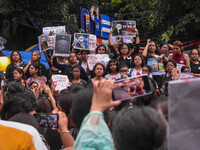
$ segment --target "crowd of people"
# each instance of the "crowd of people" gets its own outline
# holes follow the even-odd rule
[[[195,49],[191,50],[189,54],[183,53],[184,49],[182,42],[177,40],[172,44],[162,42],[159,47],[155,41],[148,39],[145,49],[140,54],[140,43],[139,32],[136,28],[136,37],[132,39],[132,43],[123,43],[116,49],[113,43],[111,33],[109,39],[108,46],[102,45],[98,45],[95,51],[96,54],[106,54],[111,58],[106,67],[98,62],[90,71],[87,61],[90,51],[88,50],[71,49],[69,57],[53,56],[53,50],[48,50],[44,52],[50,69],[46,69],[45,65],[40,62],[41,56],[39,51],[32,52],[30,62],[26,65],[18,51],[13,51],[10,57],[12,63],[7,66],[5,73],[1,73],[0,116],[0,149],[11,149],[20,145],[20,149],[49,149],[53,150],[62,149],[74,149],[78,150],[83,149],[127,150],[131,149],[144,150],[152,150],[156,149],[163,150],[167,150],[167,130],[168,122],[167,111],[168,81],[181,80],[181,73],[192,73],[194,78],[200,77],[200,45]],[[113,95],[114,81],[137,76],[142,74],[146,74],[152,89],[152,94],[135,98],[137,87],[129,90],[133,96],[123,101],[113,101]],[[34,115],[36,113],[55,113],[59,116],[57,129],[47,128],[40,127]],[[51,78],[55,74],[65,75],[69,77],[70,84],[69,88],[57,92]],[[155,59],[159,64],[159,66],[149,65],[148,60]],[[169,53],[169,49],[173,49],[173,53]],[[10,146],[9,142],[16,143]],[[153,74],[158,71],[161,74]],[[142,93],[147,93],[144,89]],[[7,133],[14,132],[11,134]]]

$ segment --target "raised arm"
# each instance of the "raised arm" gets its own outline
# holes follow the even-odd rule
[[[147,42],[146,46],[142,53],[143,58],[144,57],[147,57],[148,49],[151,39],[148,39]]]

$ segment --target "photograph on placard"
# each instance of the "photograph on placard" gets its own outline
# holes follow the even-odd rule
[[[135,30],[136,26],[136,21],[128,20],[114,20],[112,23],[112,28],[113,32],[112,35],[115,36],[135,36],[136,34]]]
[[[70,51],[71,47],[71,35],[67,34],[68,35],[64,34],[57,34],[56,37],[55,47],[54,54],[52,55],[57,56],[69,56]]]

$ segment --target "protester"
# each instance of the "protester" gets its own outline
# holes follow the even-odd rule
[[[14,80],[13,75],[13,73],[14,69],[19,68],[24,69],[27,64],[26,63],[22,61],[22,58],[19,52],[17,51],[13,51],[11,54],[10,58],[11,62],[12,63],[8,65],[6,69],[6,78],[7,82],[13,81]]]
[[[173,43],[173,47],[174,53],[169,55],[168,58],[169,60],[172,59],[178,64],[182,64],[187,66],[190,67],[190,65],[189,56],[187,54],[183,54],[184,49],[183,46],[182,42],[180,41],[176,41]]]
[[[106,69],[107,73],[105,77],[107,79],[115,79],[116,80],[121,78],[119,77],[121,77],[118,69],[119,65],[118,67],[118,62],[115,60],[113,59],[109,61],[107,65],[107,68]]]
[[[100,63],[96,63],[93,69],[93,73],[94,75],[93,76],[95,77],[91,78],[91,81],[94,85],[94,82],[103,80],[104,79],[105,69],[104,65]]]
[[[15,70],[14,68],[13,75],[15,81],[20,81],[22,79],[23,75],[23,69],[19,68],[16,68]]]
[[[39,83],[42,81],[45,81],[43,82],[47,83],[47,81],[46,77],[42,75],[39,69],[39,64],[37,63],[32,63],[29,68],[29,72],[31,77],[29,79],[28,77],[27,84],[28,88],[29,86],[31,83],[31,82],[35,81]]]
[[[142,73],[142,68],[145,63],[145,61],[142,55],[138,54],[136,54],[133,59],[133,65],[131,66],[133,66],[130,70],[130,76],[132,76],[141,75]]]
[[[190,57],[191,57],[190,62],[191,72],[195,75],[193,76],[200,77],[200,62],[198,61],[199,51],[196,49],[194,49],[190,51]]]
[[[73,70],[73,77],[71,81],[72,84],[80,84],[84,86],[85,88],[87,85],[87,83],[84,79],[83,81],[83,76],[84,72],[81,72],[84,70],[82,70],[80,65],[78,65],[74,67]]]
[[[142,55],[146,60],[147,63],[148,61],[148,59],[151,58],[156,58],[156,60],[159,56],[159,53],[157,43],[153,41],[150,40],[152,39],[148,39],[147,42],[145,49],[143,50]]]
[[[40,62],[41,56],[40,52],[38,51],[34,51],[33,53],[32,51],[31,59],[24,69],[24,73],[27,77],[28,78],[31,76],[29,71],[29,67],[30,67],[32,63],[37,63],[38,64],[38,68],[39,70],[42,74],[43,75],[47,78],[48,77],[47,72],[45,65]]]

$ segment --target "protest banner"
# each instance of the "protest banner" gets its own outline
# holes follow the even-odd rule
[[[169,122],[168,149],[171,150],[194,150],[199,149],[200,145],[199,139],[200,137],[199,126],[200,128],[200,108],[199,110],[200,103],[199,99],[200,95],[199,88],[200,83],[200,79],[189,79],[187,80],[178,80],[169,82],[169,93],[168,112],[169,116],[168,118]]]
[[[135,29],[136,27],[136,21],[128,20],[115,20],[113,21],[112,22],[112,29],[113,31],[112,35],[115,36],[130,36],[135,37],[136,35]]]
[[[93,70],[94,65],[99,62],[101,63],[106,67],[110,59],[108,55],[109,54],[89,54],[91,55],[87,55],[89,56],[87,60],[89,68],[89,70]]]
[[[38,37],[39,45],[40,52],[50,49],[50,47],[48,45],[47,40],[47,36],[42,36],[44,35]]]
[[[60,91],[69,87],[67,86],[70,86],[70,83],[67,75],[52,75],[53,86],[54,84],[55,87],[55,89],[56,91]]]
[[[66,34],[60,35],[62,34],[57,34],[56,37],[55,47],[54,54],[52,55],[57,56],[69,56],[71,45],[71,36],[70,34]]]
[[[83,33],[75,33],[74,36],[74,40],[75,44],[74,48],[76,49],[85,50],[95,51],[96,45],[97,40],[96,35]]]
[[[43,27],[43,34],[46,35],[50,35],[51,36],[57,34],[65,34],[66,30],[65,32],[65,26],[55,26],[53,27]]]

